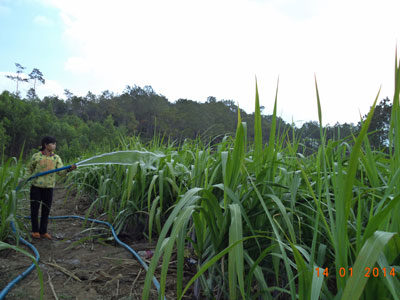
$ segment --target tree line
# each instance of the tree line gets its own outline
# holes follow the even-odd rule
[[[166,97],[155,92],[151,86],[139,87],[135,85],[126,87],[122,94],[115,94],[107,90],[97,95],[90,92],[84,97],[74,95],[65,89],[66,101],[56,96],[48,96],[41,99],[36,95],[29,94],[21,99],[20,94],[4,91],[0,96],[0,143],[6,156],[18,156],[24,144],[24,156],[30,155],[39,145],[41,137],[45,135],[54,135],[58,140],[58,152],[66,159],[74,159],[85,153],[105,147],[111,149],[118,145],[121,137],[138,136],[145,142],[151,140],[156,134],[179,143],[187,139],[200,139],[206,143],[218,143],[225,135],[233,135],[236,130],[238,106],[231,100],[218,100],[210,95],[205,103],[201,103],[186,99],[180,99],[171,104]],[[277,134],[283,135],[288,139],[297,141],[303,154],[312,154],[318,149],[320,138],[319,124],[311,120],[298,128],[278,117]],[[391,104],[387,97],[377,105],[374,117],[370,126],[370,142],[373,148],[378,149],[386,147],[389,128]],[[336,124],[332,126],[327,126],[323,129],[327,139],[340,139],[348,137],[348,142],[352,142],[351,134],[357,134],[361,124]],[[254,139],[254,116],[241,110],[242,121],[247,123],[247,131],[249,143]],[[272,115],[262,115],[262,132],[264,141],[268,141]]]

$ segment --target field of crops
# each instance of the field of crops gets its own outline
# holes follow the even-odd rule
[[[161,286],[162,297],[166,286],[166,275],[172,256],[177,260],[176,294],[181,298],[193,284],[195,297],[204,299],[400,299],[399,239],[400,223],[399,209],[400,193],[400,110],[399,106],[400,70],[396,62],[396,87],[394,99],[388,151],[373,151],[369,145],[367,131],[378,96],[371,101],[372,108],[359,134],[334,140],[326,140],[322,124],[322,108],[317,89],[317,103],[320,126],[320,145],[317,153],[308,157],[300,153],[298,139],[289,140],[286,134],[277,135],[276,97],[269,141],[262,141],[261,117],[257,89],[255,105],[255,143],[250,145],[247,141],[246,124],[241,122],[239,110],[237,129],[234,137],[226,137],[217,145],[205,145],[199,141],[187,141],[182,145],[166,144],[155,138],[151,144],[143,145],[135,138],[123,140],[119,150],[140,150],[142,154],[131,166],[109,165],[82,167],[69,176],[67,183],[81,194],[89,195],[93,202],[87,214],[101,214],[120,232],[128,232],[133,236],[158,242],[147,275],[142,299],[147,299],[153,274],[158,266],[162,265]],[[12,167],[3,161],[0,171],[1,202],[0,237],[3,241],[10,234],[9,223],[16,213],[16,195],[13,191],[21,171],[21,166]],[[189,258],[196,264],[197,273],[186,286],[182,285],[184,265]]]

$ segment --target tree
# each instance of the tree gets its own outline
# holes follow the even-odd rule
[[[20,80],[22,82],[26,82],[30,81],[26,78],[24,78],[21,76],[26,68],[27,67],[24,67],[20,64],[19,63],[15,63],[15,65],[17,69],[16,74],[18,75],[6,75],[6,77],[14,81],[16,81],[16,95],[19,96],[19,92],[18,90]]]
[[[27,93],[27,99],[32,100],[37,99],[38,97],[34,88],[30,88]]]
[[[210,97],[207,97],[207,99],[206,103],[216,103],[217,101],[216,97],[212,96],[208,96]]]
[[[381,101],[375,108],[374,114],[371,121],[368,131],[370,133],[369,139],[371,146],[375,149],[383,148],[387,147],[389,138],[388,136],[389,132],[391,115],[392,105],[387,97]],[[363,116],[363,121],[366,121],[367,115]]]
[[[74,96],[72,92],[71,93],[68,89],[64,89],[64,94],[67,98],[67,100],[69,100]]]
[[[302,142],[305,147],[305,155],[309,155],[317,151],[320,143],[320,126],[318,122],[316,121],[309,121],[305,123],[304,123],[300,129],[300,130],[302,137]]]
[[[43,84],[45,84],[45,80],[42,73],[39,69],[36,68],[35,67],[29,75],[29,78],[32,80],[34,80],[34,84],[33,89],[36,94],[36,82],[38,81],[42,83]]]

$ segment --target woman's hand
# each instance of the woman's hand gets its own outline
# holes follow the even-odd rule
[[[69,171],[67,172],[70,172],[76,169],[77,168],[76,164],[71,165],[71,168],[67,170]]]

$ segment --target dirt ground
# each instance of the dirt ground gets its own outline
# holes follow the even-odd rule
[[[144,269],[131,253],[113,241],[110,230],[105,226],[95,223],[89,223],[84,226],[83,221],[76,219],[68,219],[66,220],[49,220],[48,232],[53,236],[53,240],[33,240],[32,244],[37,248],[40,254],[40,267],[43,273],[44,287],[44,299],[72,299],[76,300],[105,299],[141,299],[142,290],[146,273]],[[32,263],[27,257],[14,251],[0,251],[0,290],[4,288],[11,280],[20,274]],[[85,209],[87,204],[70,196],[61,188],[55,188],[54,195],[50,216],[75,215],[84,216]],[[40,300],[40,284],[37,270],[35,269],[24,279],[17,284],[6,296],[6,300],[21,299]],[[166,299],[176,299],[175,265],[171,264],[166,291]],[[124,241],[137,252],[141,253],[155,248],[155,244],[150,244],[138,241],[130,241],[125,239]],[[153,285],[150,299],[158,299],[157,292]],[[150,260],[144,253],[142,258],[149,264]],[[188,279],[193,275],[189,269],[186,275]],[[26,226],[30,230],[30,221],[26,220]],[[189,293],[185,299],[192,299]]]

